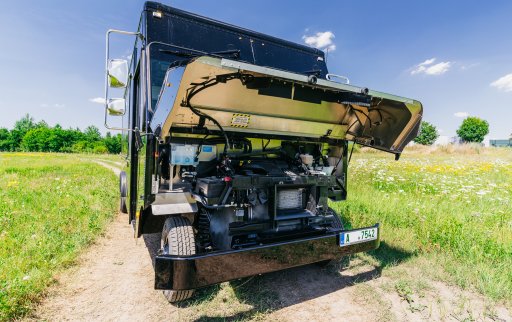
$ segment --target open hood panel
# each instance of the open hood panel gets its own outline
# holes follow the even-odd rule
[[[249,138],[251,133],[266,134],[303,138],[322,138],[348,140],[364,145],[394,153],[401,153],[405,145],[417,135],[422,115],[422,105],[418,101],[374,91],[363,88],[321,79],[316,80],[308,76],[231,60],[203,56],[193,60],[187,64],[169,69],[150,125],[154,132],[159,127],[163,137],[176,128],[193,128],[200,124],[200,118],[192,111],[191,107],[214,118],[227,132],[245,132]],[[215,131],[218,126],[207,120],[203,126]]]

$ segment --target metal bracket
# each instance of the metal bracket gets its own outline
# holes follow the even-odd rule
[[[344,80],[345,85],[346,84],[350,84],[350,81],[348,77],[340,75],[332,74],[326,74],[326,79],[330,81],[334,81],[333,78]]]

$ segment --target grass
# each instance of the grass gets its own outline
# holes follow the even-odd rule
[[[413,148],[403,154],[399,162],[395,162],[389,154],[379,153],[354,153],[349,169],[349,193],[347,202],[333,204],[334,208],[341,213],[345,220],[357,227],[381,222],[383,244],[396,250],[402,250],[398,260],[406,254],[428,258],[432,267],[425,267],[425,271],[435,271],[446,280],[465,288],[473,288],[494,300],[512,301],[512,149],[493,149],[470,146],[459,148]],[[391,263],[393,255],[382,248],[370,254]],[[442,268],[443,273],[439,273],[438,267]]]
[[[389,280],[388,292],[394,292],[409,305],[409,311],[428,313],[421,297],[429,288],[430,277],[478,291],[494,301],[512,302],[512,150],[484,148],[475,146],[432,148],[414,147],[406,150],[397,163],[391,155],[362,149],[354,153],[349,169],[349,193],[347,201],[331,204],[344,218],[349,227],[358,227],[380,222],[382,229],[382,242],[379,250],[357,255],[358,259],[378,268],[377,272]],[[27,154],[0,154],[0,320],[21,316],[39,299],[57,271],[73,263],[79,251],[101,233],[116,207],[117,181],[110,171],[90,162],[96,156],[80,155]],[[273,288],[273,280],[287,276],[284,272],[268,276],[226,283],[198,291],[193,299],[180,304],[178,320],[265,320],[269,313],[283,307],[281,291]],[[388,304],[373,297],[365,283],[353,282],[359,285],[357,291],[379,308]],[[102,156],[102,160],[114,166],[123,162],[118,156]],[[393,313],[388,309],[379,315],[383,320],[392,320]],[[496,316],[491,306],[486,315]]]
[[[203,289],[198,290],[193,298],[177,305],[181,309],[178,313],[177,320],[182,321],[230,321],[265,320],[266,315],[274,310],[280,308],[281,304],[276,293],[270,289],[266,283],[261,283],[262,276],[255,276],[255,277],[224,283]]]
[[[0,153],[0,320],[13,319],[25,314],[44,293],[45,288],[53,282],[53,276],[60,270],[73,264],[79,251],[91,242],[105,227],[116,210],[117,180],[111,171],[91,162],[83,162],[83,157],[76,155],[28,153]]]

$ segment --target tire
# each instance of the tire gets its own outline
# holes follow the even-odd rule
[[[344,226],[342,222],[340,217],[338,215],[332,208],[329,208],[329,212],[333,215],[334,215],[334,220],[332,224],[332,228],[344,230]],[[333,263],[337,262],[339,261],[333,260],[326,260],[319,262],[315,263],[318,267],[324,268]],[[342,260],[342,261],[347,260],[344,258],[348,258],[346,255]]]
[[[173,255],[192,255],[196,254],[196,250],[194,232],[192,226],[187,218],[177,216],[166,218],[162,234],[161,246],[164,254]],[[174,303],[185,300],[193,296],[195,290],[164,290],[163,293],[166,298],[170,303]]]
[[[120,204],[119,211],[123,213],[128,213],[127,206],[126,207],[127,187],[127,181],[126,172],[122,171],[121,171],[119,175],[120,198]]]
[[[120,205],[119,209],[121,213],[127,214],[128,212],[126,204],[126,197],[121,197],[120,200]]]
[[[334,216],[334,220],[332,224],[332,227],[338,229],[344,229],[344,226],[342,222],[340,217],[333,209],[329,208],[329,210]]]

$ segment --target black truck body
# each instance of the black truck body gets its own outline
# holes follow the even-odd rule
[[[121,209],[127,212],[136,237],[149,233],[162,232],[162,247],[155,259],[155,288],[165,290],[170,302],[190,298],[194,289],[234,279],[312,263],[339,259],[345,255],[378,248],[380,231],[379,225],[346,231],[338,214],[330,207],[329,202],[346,200],[349,141],[393,153],[398,157],[407,143],[417,135],[423,107],[417,101],[342,83],[331,81],[322,51],[210,19],[153,2],[146,2],[141,17],[131,61],[125,95],[127,107],[123,114],[127,169],[121,176]],[[108,88],[106,94],[106,114],[109,109]],[[112,76],[107,67],[107,79]]]

